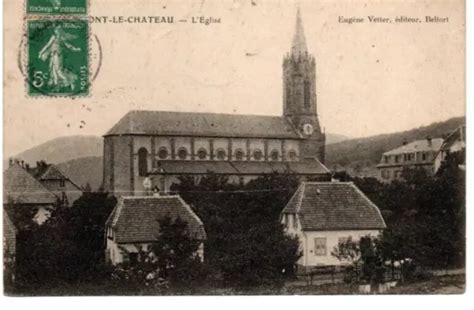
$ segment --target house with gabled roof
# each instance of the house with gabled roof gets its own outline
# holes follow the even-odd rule
[[[31,173],[41,184],[53,193],[60,198],[64,205],[68,206],[72,206],[73,202],[82,196],[83,190],[74,182],[59,168],[53,164],[48,164],[44,162],[37,162],[37,167],[30,169],[28,167],[27,171]]]
[[[460,126],[450,133],[444,140],[439,151],[436,155],[434,162],[434,167],[436,173],[440,167],[442,163],[446,158],[447,154],[461,151],[465,150],[466,146],[466,124]]]
[[[298,236],[302,255],[297,264],[306,268],[317,266],[331,266],[343,264],[331,254],[337,245],[349,239],[356,241],[362,237],[368,235],[376,237],[387,227],[378,207],[362,192],[351,182],[303,182],[282,211],[280,216],[280,220],[288,234]]]
[[[188,234],[192,238],[201,242],[197,255],[204,260],[204,242],[206,238],[206,234],[203,223],[199,218],[180,196],[174,195],[167,195],[165,196],[155,195],[142,197],[132,196],[119,198],[116,206],[106,222],[106,261],[114,265],[122,263],[133,263],[137,261],[141,253],[150,251],[152,245],[157,239],[160,233],[160,229],[159,220],[169,217],[172,220],[179,218],[187,223]]]
[[[424,169],[428,175],[433,175],[435,172],[435,158],[441,148],[443,142],[443,138],[433,138],[427,137],[426,139],[416,140],[409,143],[404,142],[402,146],[383,153],[380,163],[377,165],[378,175],[378,179],[382,182],[389,183],[395,180],[403,180],[402,173],[404,169]]]
[[[4,189],[3,196],[3,204],[5,205],[9,204],[19,208],[30,208],[34,215],[33,219],[40,224],[45,222],[50,215],[52,209],[59,204],[60,198],[53,193],[36,179],[19,164],[15,162],[11,162],[9,168],[3,172]]]

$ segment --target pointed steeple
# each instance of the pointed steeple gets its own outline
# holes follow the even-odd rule
[[[295,56],[306,53],[307,51],[306,41],[305,38],[301,15],[299,7],[298,7],[297,11],[296,24],[295,33],[293,38],[291,51],[291,55]]]

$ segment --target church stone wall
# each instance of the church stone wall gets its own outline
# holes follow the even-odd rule
[[[211,149],[210,148],[210,139],[206,138],[195,138],[194,141],[194,155],[195,155],[194,159],[197,160],[210,160]],[[205,159],[199,159],[197,155],[199,150],[200,150],[203,149],[206,151],[206,155],[207,154]]]
[[[113,138],[111,137],[107,137],[104,139],[103,162],[103,185],[105,190],[110,192],[113,191],[114,178],[113,173],[113,164],[114,166],[113,156],[114,152],[113,147]]]
[[[260,150],[264,155],[265,147],[264,139],[249,139],[249,143],[250,159],[255,161],[258,160],[254,157],[254,153],[256,150]],[[261,157],[263,158],[259,161],[263,161],[265,157]]]
[[[113,158],[114,192],[118,195],[122,196],[125,195],[129,195],[133,193],[132,182],[133,178],[132,171],[132,157],[133,137],[122,137],[113,137],[113,144],[114,154]]]
[[[176,155],[176,159],[178,159],[177,155],[180,148],[182,148],[186,149],[187,153],[187,157],[186,160],[190,160],[191,158],[191,138],[189,137],[177,137],[175,138],[174,139],[175,143],[175,147],[174,150]]]
[[[232,139],[232,160],[235,160],[235,155],[236,151],[240,149],[244,152],[245,156],[247,155],[247,144],[246,139]]]

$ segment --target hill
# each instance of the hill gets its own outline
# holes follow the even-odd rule
[[[456,117],[448,120],[401,132],[396,133],[379,135],[363,138],[352,139],[333,144],[326,145],[326,164],[330,170],[338,170],[342,168],[353,174],[360,174],[361,172],[371,175],[375,170],[375,166],[380,160],[383,153],[402,145],[404,140],[408,142],[429,137],[433,138],[444,137],[459,126],[465,123],[465,117]],[[340,167],[335,169],[335,166]]]
[[[344,135],[327,133],[326,136],[326,143],[327,145],[341,142],[352,138],[349,137]]]
[[[70,160],[56,165],[78,185],[83,187],[87,184],[89,184],[92,190],[98,190],[102,183],[103,169],[103,163],[102,156],[91,156]]]
[[[46,162],[56,164],[83,157],[102,156],[103,150],[103,144],[102,137],[94,136],[62,136],[64,137],[59,137],[34,147],[16,155],[14,157],[23,160],[31,165],[35,165],[36,161],[45,160]]]

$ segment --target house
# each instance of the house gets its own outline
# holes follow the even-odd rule
[[[8,169],[4,171],[3,176],[4,187],[3,200],[3,205],[13,205],[19,208],[28,208],[32,210],[33,218],[38,224],[44,223],[50,215],[52,208],[56,207],[59,203],[60,199],[36,179],[23,167],[17,162],[11,161]]]
[[[198,217],[180,196],[175,195],[163,196],[156,195],[139,197],[138,196],[128,197],[122,196],[118,201],[116,206],[106,222],[106,261],[114,265],[122,263],[135,263],[139,258],[140,252],[145,251],[149,251],[152,244],[156,240],[160,232],[159,220],[168,216],[173,220],[177,219],[178,217],[187,222],[188,232],[192,238],[201,242],[197,255],[204,260],[204,242],[206,235],[202,221]]]
[[[400,147],[394,149],[384,153],[383,154],[380,162],[377,166],[378,174],[378,178],[381,182],[390,183],[395,180],[402,180],[402,171],[405,169],[423,168],[430,175],[435,174],[435,158],[440,150],[443,143],[443,138],[433,138],[435,139],[429,138],[414,141],[410,143],[405,143]]]
[[[6,211],[4,209],[3,214],[3,255],[5,263],[14,263],[15,259],[16,251],[16,240],[17,230],[13,223],[10,219]]]
[[[296,18],[296,27],[289,52],[284,55],[282,61],[282,115],[276,116],[156,111],[130,111],[119,120],[104,136],[104,163],[103,184],[106,191],[117,196],[141,196],[146,190],[142,184],[147,177],[152,188],[157,187],[165,193],[180,175],[189,175],[198,178],[211,172],[227,176],[232,183],[245,183],[260,176],[276,171],[280,173],[296,174],[305,179],[324,181],[330,181],[331,177],[330,171],[324,166],[326,137],[319,120],[316,86],[316,60],[307,48],[301,15],[299,9]],[[263,105],[270,103],[262,101]]]
[[[282,211],[280,217],[281,222],[288,234],[298,236],[303,256],[299,259],[298,264],[304,270],[319,266],[335,266],[343,264],[330,254],[338,244],[350,238],[355,241],[366,235],[377,237],[386,226],[383,218],[378,207],[374,204],[351,182],[303,182]]]
[[[440,168],[441,164],[445,159],[448,153],[452,153],[460,151],[465,150],[466,146],[466,125],[461,125],[452,132],[444,141],[440,149],[435,158],[434,165],[435,173]]]
[[[83,195],[82,189],[77,185],[64,173],[54,164],[48,164],[42,161],[38,162],[36,167],[31,169],[27,167],[27,171],[31,173],[43,186],[60,198],[64,206],[72,206],[73,202]]]

